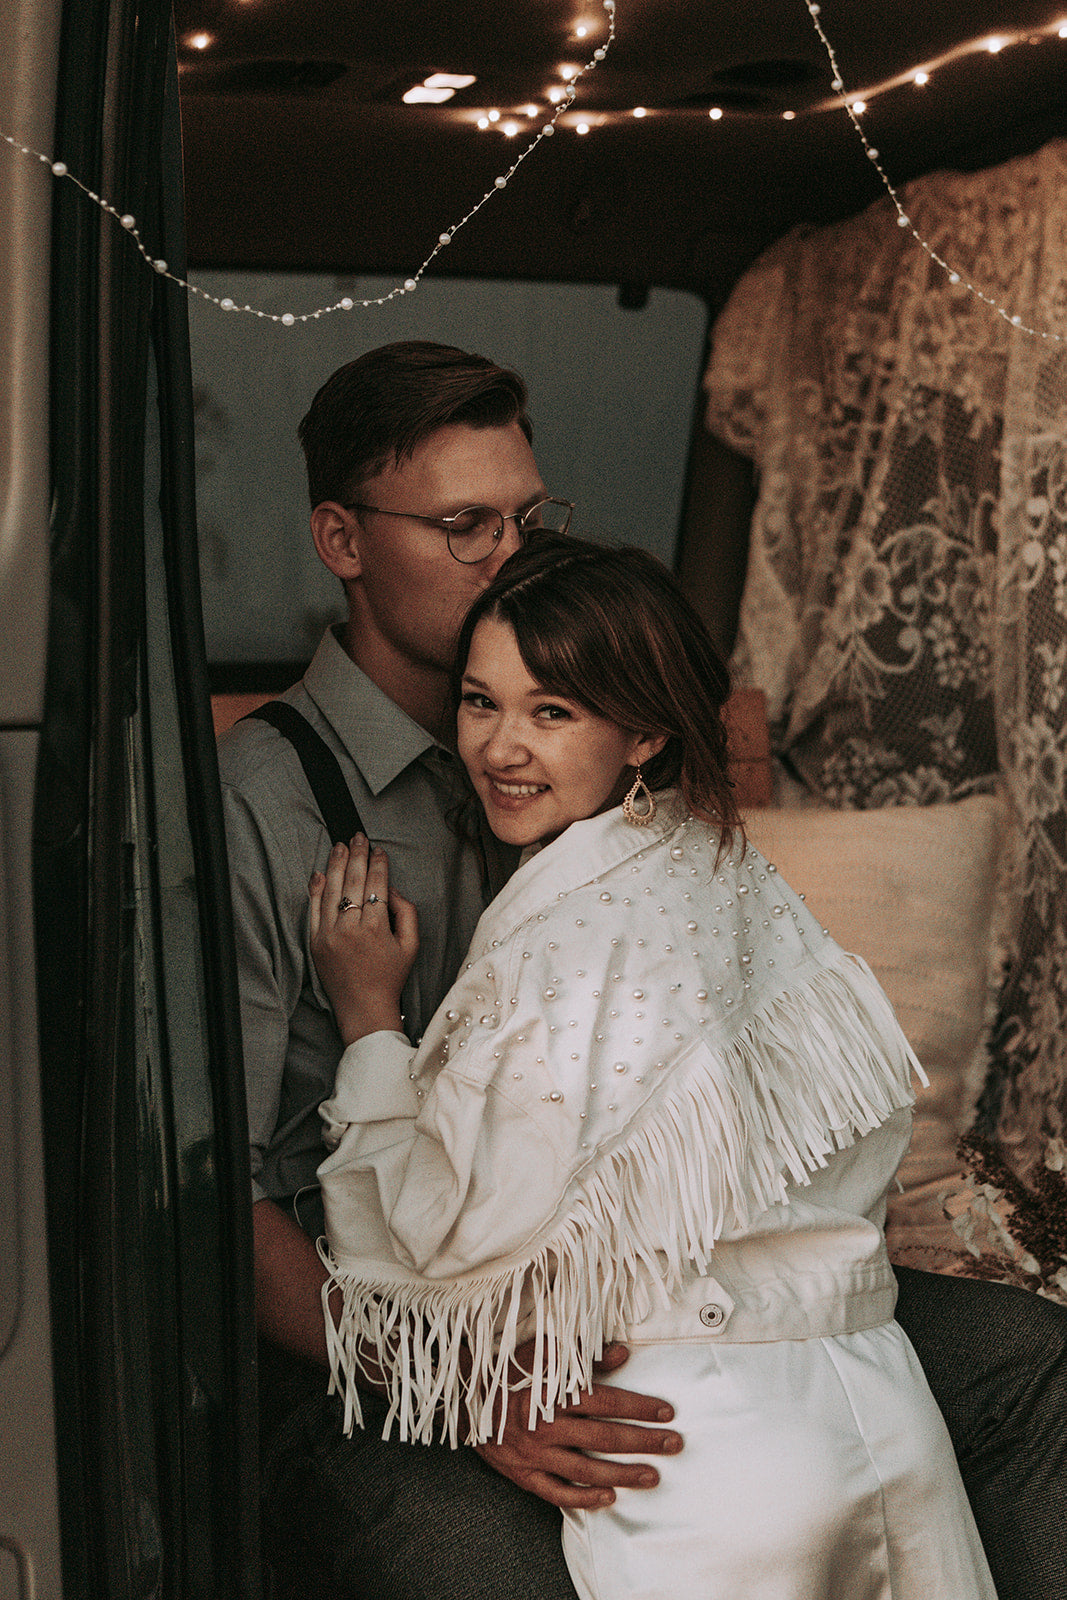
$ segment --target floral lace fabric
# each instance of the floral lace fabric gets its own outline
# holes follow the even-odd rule
[[[766,252],[742,278],[716,326],[707,386],[710,431],[756,462],[759,484],[735,662],[736,679],[766,690],[774,747],[810,791],[837,807],[930,804],[1005,784],[1017,825],[1012,935],[978,1124],[1017,1173],[1062,1164],[1067,1082],[1067,343],[1023,331],[964,287],[969,281],[1031,328],[1067,336],[1067,142],[1054,141],[1035,153],[978,174],[934,173],[900,191],[910,224],[965,280],[956,284],[923,251],[888,199],[838,226],[795,231]]]

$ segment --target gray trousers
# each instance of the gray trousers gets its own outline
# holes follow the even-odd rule
[[[366,1427],[347,1440],[341,1431],[339,1402],[326,1398],[323,1372],[264,1349],[261,1360],[264,1544],[272,1560],[298,1573],[298,1600],[576,1600],[561,1554],[559,1512],[494,1473],[472,1450],[382,1442],[383,1405],[372,1397],[364,1404]],[[1020,1290],[899,1268],[898,1320],[912,1340],[949,1428],[1000,1600],[1053,1600],[1067,1589],[1067,1309]],[[283,1582],[276,1600],[289,1600]]]

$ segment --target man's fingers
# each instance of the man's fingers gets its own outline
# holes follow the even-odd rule
[[[476,1446],[477,1451],[490,1466],[524,1490],[561,1509],[596,1509],[612,1504],[616,1497],[614,1489],[609,1485],[594,1485],[571,1481],[541,1467],[533,1468],[525,1463],[502,1458],[494,1447],[487,1445]]]
[[[618,1456],[658,1454],[669,1455],[679,1453],[683,1446],[682,1436],[673,1430],[642,1426],[634,1423],[584,1416],[568,1415],[552,1425],[559,1429],[558,1442],[573,1451],[594,1452],[599,1455]],[[611,1482],[624,1481],[612,1476]]]
[[[596,1510],[612,1504],[616,1497],[613,1489],[574,1484],[544,1472],[534,1472],[515,1480],[523,1488],[561,1509],[575,1509]]]
[[[659,1482],[659,1474],[654,1465],[646,1461],[622,1461],[587,1455],[580,1450],[548,1441],[539,1429],[525,1436],[509,1436],[502,1443],[488,1442],[477,1447],[479,1453],[496,1470],[523,1487],[558,1506],[591,1508],[612,1502],[618,1489],[650,1489]],[[640,1448],[648,1453],[649,1443],[647,1435],[636,1438],[629,1437],[630,1454]]]
[[[663,1399],[642,1394],[611,1385],[594,1384],[592,1389],[572,1405],[566,1408],[566,1415],[609,1418],[646,1423],[663,1423],[673,1421],[674,1407]]]
[[[619,1369],[629,1358],[629,1348],[622,1343],[614,1342],[605,1346],[600,1357],[594,1364],[594,1372],[613,1372]]]

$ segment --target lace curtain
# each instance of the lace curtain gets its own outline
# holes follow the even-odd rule
[[[795,231],[765,253],[740,281],[716,326],[707,383],[709,430],[755,462],[760,477],[734,667],[737,678],[767,690],[774,747],[810,791],[837,807],[930,804],[1006,784],[1017,827],[1013,927],[977,1128],[994,1163],[980,1172],[1032,1213],[1028,1248],[1057,1257],[1067,1241],[1063,1176],[1067,1086],[1067,344],[1019,331],[931,262],[886,198],[856,218],[825,229]],[[1067,143],[1059,140],[1030,155],[977,174],[934,173],[900,191],[914,228],[963,276],[1030,326],[1067,336]],[[971,1153],[978,1168],[986,1159],[977,1141]]]

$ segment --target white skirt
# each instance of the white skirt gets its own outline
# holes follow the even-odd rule
[[[618,1490],[615,1506],[592,1512],[565,1512],[564,1551],[580,1600],[995,1600],[995,1592],[944,1423],[904,1331],[894,1322],[853,1334],[766,1343],[673,1342],[631,1346],[630,1360],[612,1379],[623,1387],[671,1400],[686,1447],[676,1458],[651,1457],[662,1481],[653,1490]]]

